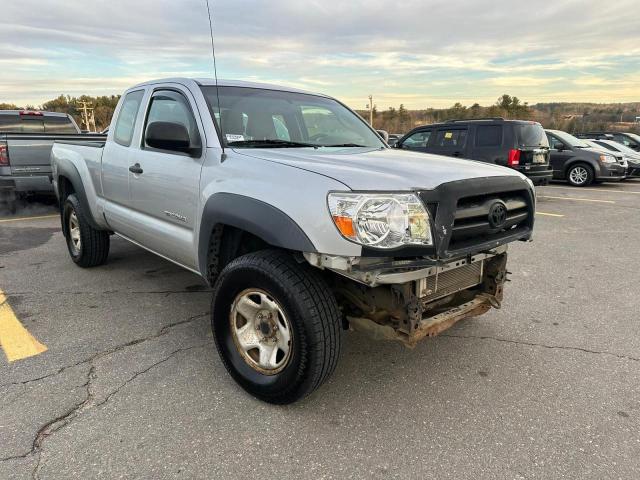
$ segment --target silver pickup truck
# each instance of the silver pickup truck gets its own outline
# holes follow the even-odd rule
[[[53,194],[50,158],[53,142],[57,139],[73,140],[79,138],[99,141],[100,136],[81,133],[72,117],[68,114],[27,110],[0,110],[0,203],[6,203],[13,212],[17,197],[32,194],[46,193]]]
[[[114,233],[203,277],[213,287],[211,321],[216,347],[229,373],[245,390],[270,403],[290,403],[308,394],[322,384],[336,367],[343,331],[349,328],[413,346],[422,338],[438,334],[461,319],[481,314],[501,304],[506,277],[507,243],[531,238],[534,221],[535,197],[533,186],[523,175],[501,166],[392,149],[355,113],[333,98],[288,88],[241,82],[181,79],[149,81],[126,90],[117,108],[105,142],[56,142],[52,150],[53,185],[58,196],[64,234],[72,260],[83,268],[103,264],[108,258],[110,235]]]

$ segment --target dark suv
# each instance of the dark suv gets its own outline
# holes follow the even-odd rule
[[[640,151],[640,135],[628,132],[604,131],[599,131],[597,132],[576,133],[575,136],[584,139],[608,139],[624,145],[636,151]]]
[[[514,120],[506,120],[502,118],[489,118],[473,120],[452,120],[442,123],[417,127],[408,133],[396,143],[395,147],[399,148],[487,162],[514,168],[528,177],[537,185],[547,184],[552,177],[552,170],[549,163],[549,145],[543,127],[537,122]]]

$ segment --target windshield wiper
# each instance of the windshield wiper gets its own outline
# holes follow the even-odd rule
[[[321,146],[324,147],[365,147],[365,145],[363,145],[352,143],[343,143],[343,144],[323,145]]]
[[[304,147],[311,147],[318,148],[318,145],[307,143],[298,142],[276,139],[256,139],[252,140],[243,140],[227,142],[229,146],[243,146],[259,148],[261,147],[272,148],[285,147],[283,148]]]

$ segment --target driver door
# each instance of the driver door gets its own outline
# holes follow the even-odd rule
[[[573,156],[573,152],[558,138],[551,134],[547,133],[548,140],[550,147],[550,164],[553,170],[554,178],[561,178],[564,176],[565,164]],[[561,146],[563,148],[557,148]]]
[[[132,162],[130,177],[130,187],[133,209],[137,224],[134,241],[189,268],[196,268],[194,240],[199,192],[199,184],[205,149],[201,148],[203,136],[202,126],[196,118],[191,107],[193,101],[189,92],[178,88],[162,88],[154,91],[151,96],[145,118],[141,145],[138,146]],[[185,127],[189,135],[190,146],[199,153],[195,156],[187,153],[150,147],[147,143],[148,125],[154,122],[165,122],[181,124]]]

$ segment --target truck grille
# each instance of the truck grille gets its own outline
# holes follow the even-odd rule
[[[515,192],[498,193],[460,198],[457,203],[451,237],[449,244],[449,250],[455,250],[473,244],[493,240],[514,233],[519,229],[528,227],[530,214],[531,214],[526,192],[513,191]]]

